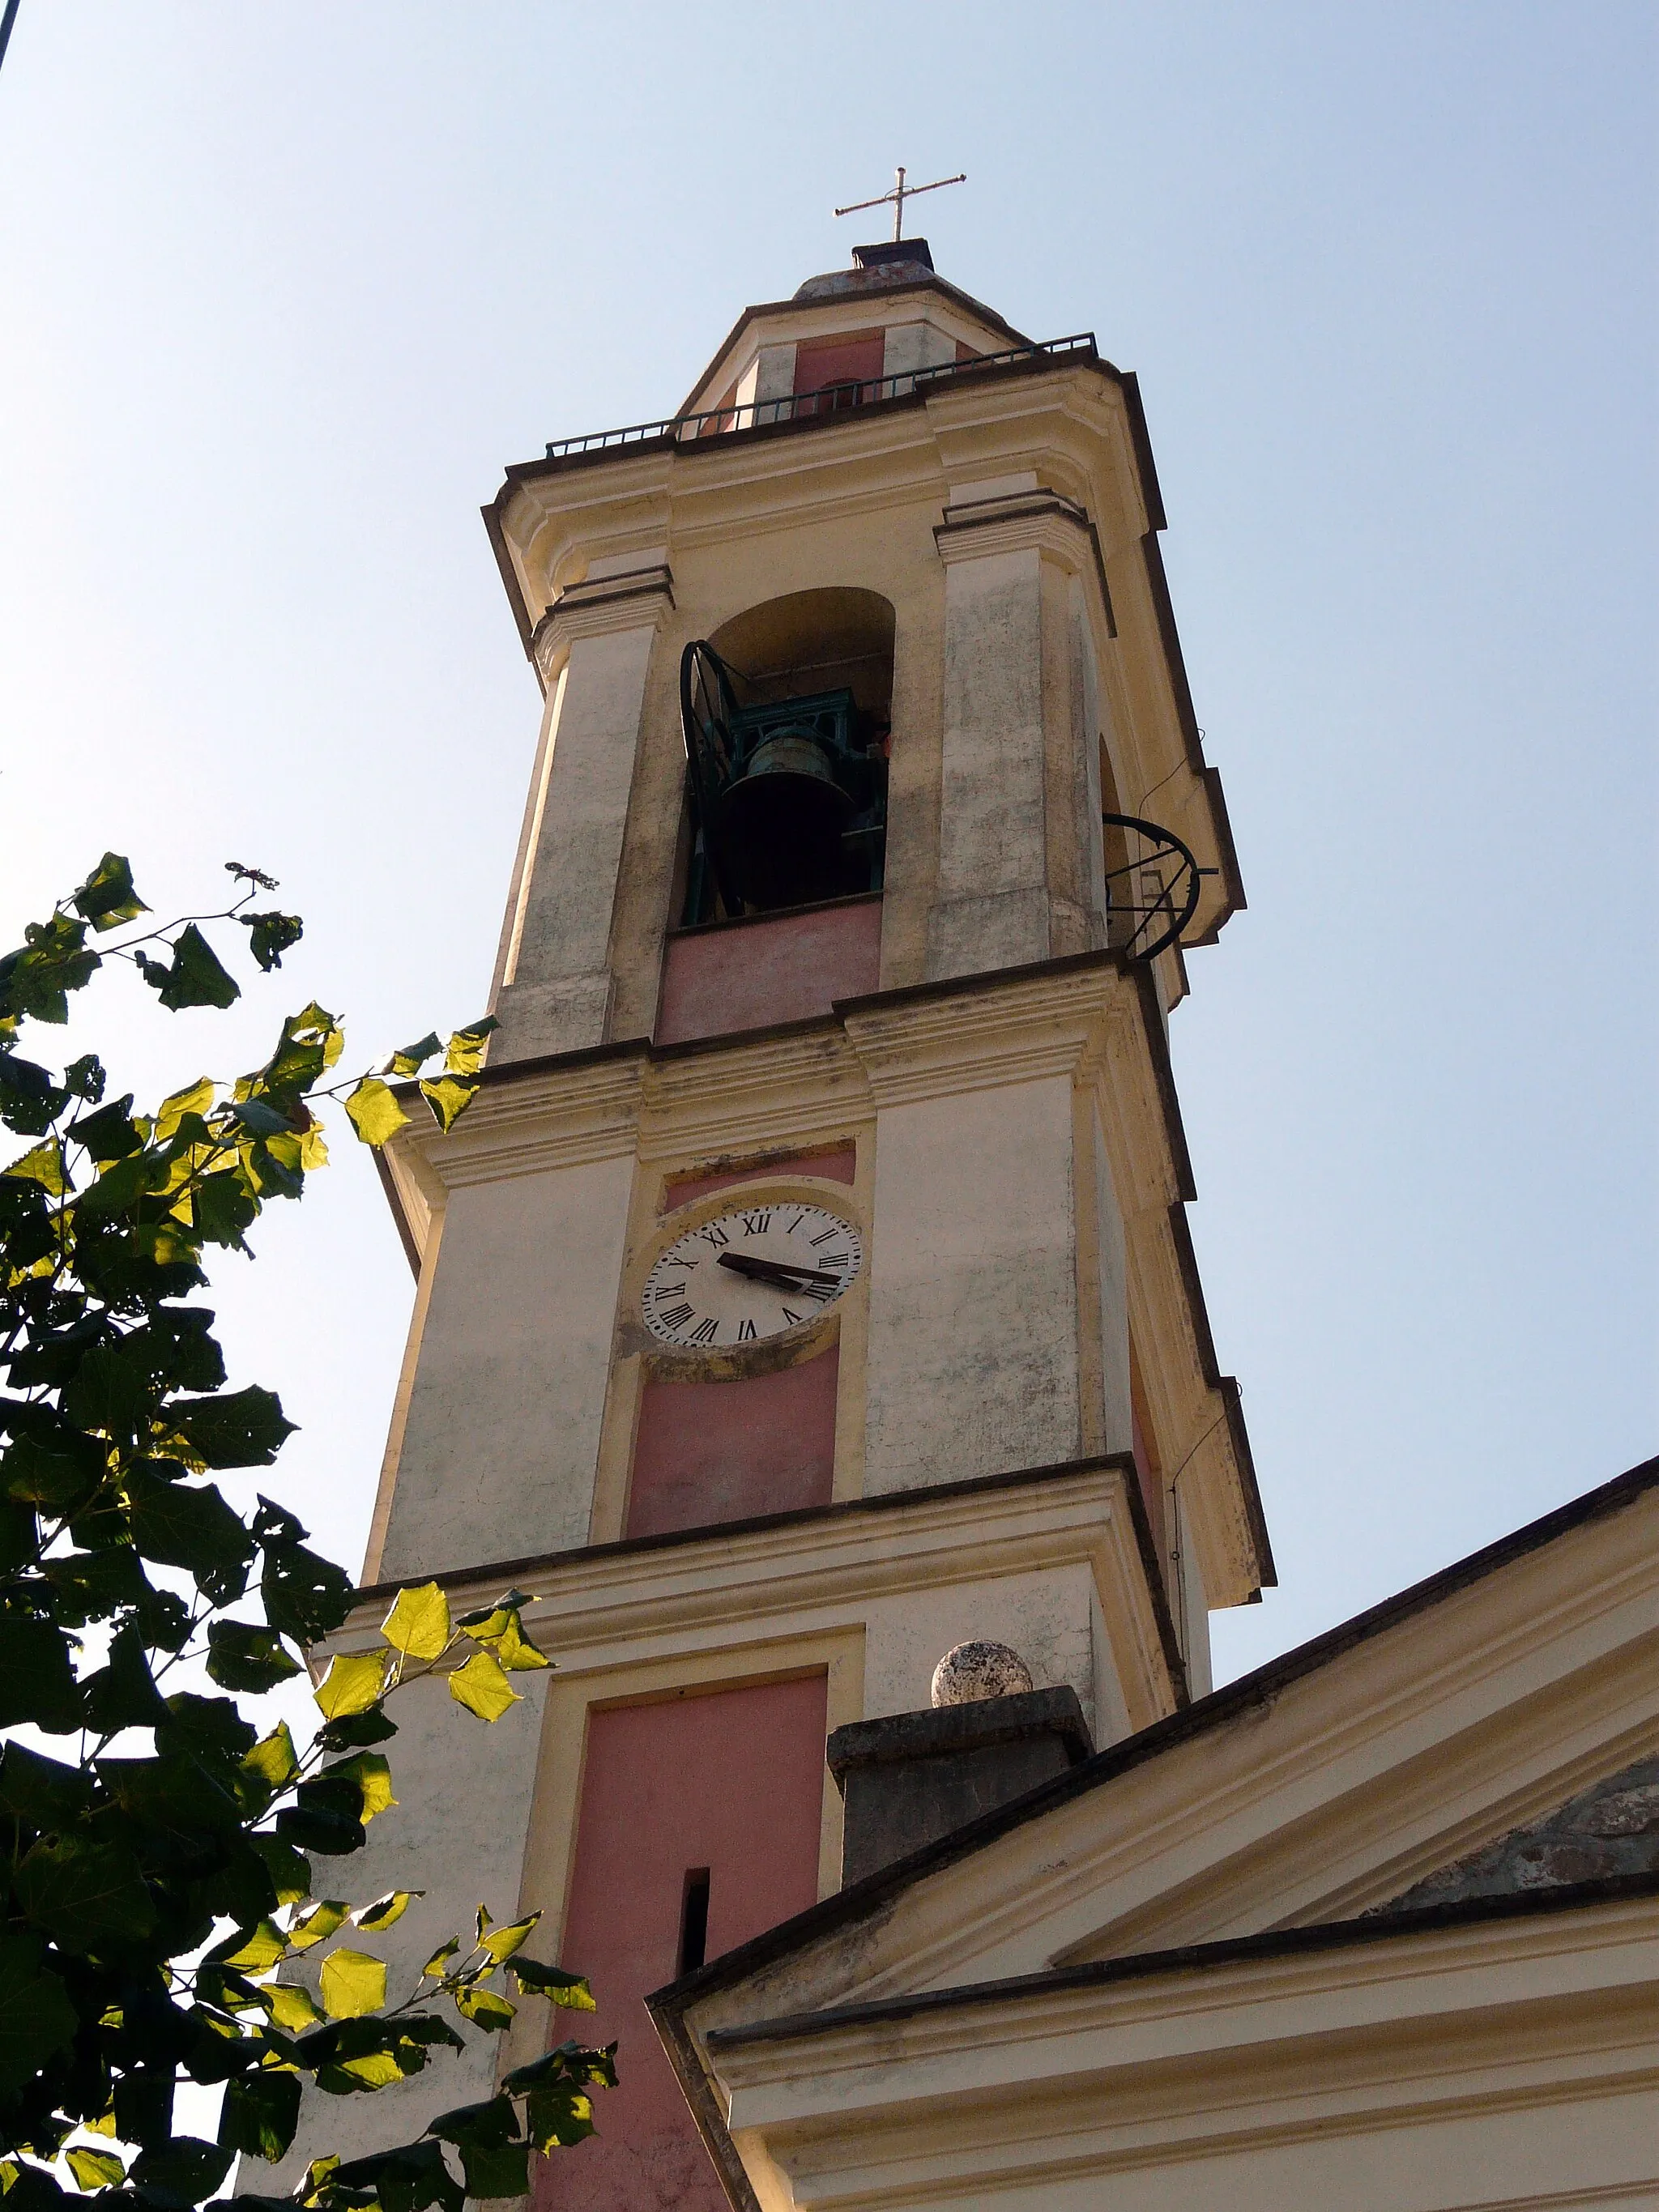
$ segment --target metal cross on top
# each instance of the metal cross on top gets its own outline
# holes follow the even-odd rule
[[[966,172],[918,187],[908,187],[905,183],[906,169],[901,165],[896,171],[896,185],[894,189],[874,198],[834,209],[836,217],[891,203],[895,210],[893,238],[896,242],[902,239],[902,211],[905,200],[931,191],[966,181]]]

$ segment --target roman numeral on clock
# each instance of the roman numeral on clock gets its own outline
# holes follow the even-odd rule
[[[684,1322],[691,1318],[695,1310],[689,1303],[684,1303],[661,1314],[659,1317],[665,1327],[674,1329],[683,1327]]]
[[[703,1320],[690,1335],[690,1341],[695,1344],[708,1344],[714,1341],[717,1334],[719,1323],[715,1318],[708,1317]]]

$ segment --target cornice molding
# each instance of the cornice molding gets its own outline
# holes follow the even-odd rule
[[[547,609],[532,633],[532,652],[544,684],[549,682],[574,640],[619,631],[658,627],[674,605],[672,573],[665,562],[626,574],[567,586]]]

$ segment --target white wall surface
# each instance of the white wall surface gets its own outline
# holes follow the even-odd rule
[[[866,1489],[872,1493],[1061,1461],[1079,1453],[1071,1079],[1060,1077],[886,1108],[878,1114],[869,1331]]]
[[[380,1572],[387,1580],[586,1543],[634,1164],[621,1158],[457,1189],[450,1196],[408,1414]]]

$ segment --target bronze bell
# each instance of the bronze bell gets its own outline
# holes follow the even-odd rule
[[[732,885],[748,904],[763,910],[836,897],[845,888],[846,866],[841,836],[854,808],[853,799],[836,784],[827,750],[808,730],[786,727],[764,738],[718,803],[715,831]]]

